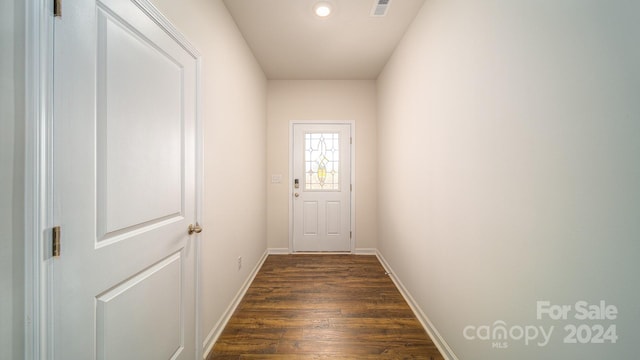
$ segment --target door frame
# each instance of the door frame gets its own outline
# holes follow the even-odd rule
[[[53,260],[50,249],[51,229],[55,224],[55,210],[53,206],[53,145],[53,109],[52,105],[53,93],[54,23],[57,19],[52,16],[53,0],[25,0],[25,97],[24,230],[24,279],[25,313],[24,342],[25,360],[52,360],[54,337],[52,322],[53,310],[51,305]],[[189,53],[196,59],[195,160],[195,221],[202,223],[203,165],[202,98],[202,57],[195,47],[179,32],[149,0],[129,0],[137,5],[158,23]],[[195,347],[196,359],[201,359],[203,355],[200,327],[201,298],[201,238],[197,235],[194,239],[195,250]],[[64,239],[64,228],[61,233]]]
[[[288,203],[289,219],[289,246],[288,253],[294,253],[293,235],[294,221],[294,216],[293,209],[294,199],[292,195],[294,191],[293,184],[293,167],[294,145],[294,125],[329,125],[333,124],[340,125],[349,125],[351,137],[350,152],[350,182],[353,186],[350,193],[350,228],[351,232],[350,245],[350,254],[355,253],[356,236],[355,223],[356,216],[355,197],[357,187],[355,182],[356,178],[355,169],[356,169],[355,162],[356,158],[355,153],[356,144],[355,125],[355,121],[351,120],[291,120],[289,126],[289,148],[288,163],[289,167],[288,188],[289,199]]]

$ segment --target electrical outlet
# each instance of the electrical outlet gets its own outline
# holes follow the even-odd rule
[[[238,269],[239,271],[242,267],[242,257],[240,257],[242,256],[238,257],[237,261]]]

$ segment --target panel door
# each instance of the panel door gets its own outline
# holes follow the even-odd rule
[[[349,124],[293,124],[293,192],[292,196],[293,208],[293,251],[299,252],[314,251],[346,252],[351,250],[351,203],[351,128]]]
[[[62,17],[55,20],[54,71],[53,165],[54,219],[61,227],[61,257],[52,260],[50,307],[51,331],[48,337],[53,360],[196,359],[195,323],[195,254],[197,235],[188,235],[187,228],[196,221],[195,156],[195,140],[197,59],[195,54],[180,43],[140,0],[64,0]]]

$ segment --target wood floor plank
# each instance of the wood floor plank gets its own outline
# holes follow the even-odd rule
[[[249,359],[308,359],[312,360],[335,359],[415,359],[444,360],[437,349],[375,256],[306,254],[302,255],[273,255],[268,257],[206,360]]]

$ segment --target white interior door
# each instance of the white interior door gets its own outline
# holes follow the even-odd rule
[[[194,359],[196,355],[195,324],[195,264],[196,234],[188,235],[188,226],[196,221],[195,146],[197,55],[175,36],[166,23],[142,0],[64,0],[61,18],[55,19],[54,72],[53,164],[54,218],[61,228],[61,256],[53,260],[50,282],[50,318],[53,331],[48,334],[54,360]]]
[[[340,252],[351,251],[351,124],[293,124],[293,192],[292,196],[293,208],[293,251],[335,251]]]

